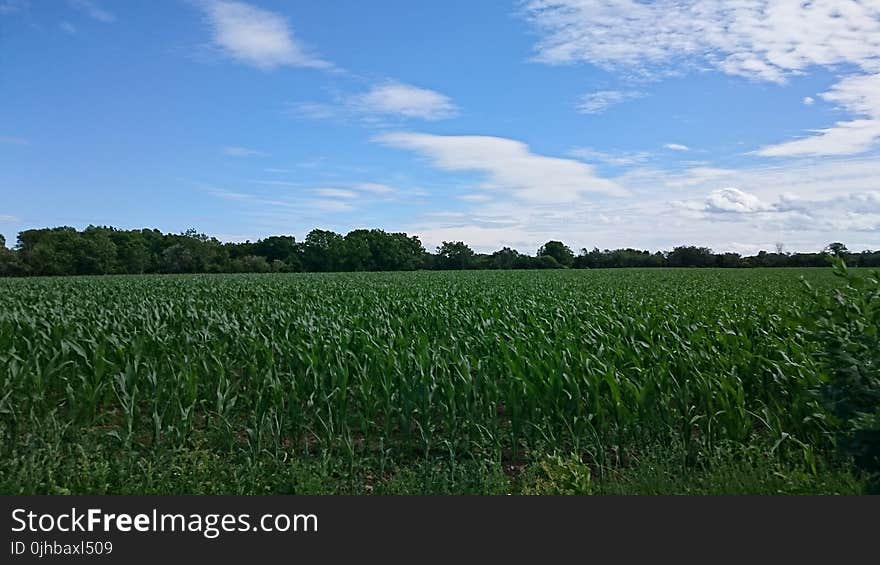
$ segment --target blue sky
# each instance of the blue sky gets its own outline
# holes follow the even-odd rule
[[[789,250],[815,251],[831,241],[844,241],[851,249],[880,248],[880,0],[844,0],[723,2],[719,0],[563,0],[250,2],[165,0],[147,3],[104,0],[0,0],[0,231],[12,246],[18,230],[55,225],[149,227],[176,232],[192,227],[231,242],[285,233],[301,238],[314,226],[341,231],[370,226],[419,235],[429,249],[445,240],[464,240],[480,251],[509,246],[531,253],[547,239],[560,239],[572,246],[665,249],[686,242],[749,254],[781,243]]]

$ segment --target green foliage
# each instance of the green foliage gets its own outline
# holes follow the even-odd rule
[[[575,257],[571,249],[560,241],[548,241],[538,250],[537,255],[539,258],[548,257],[552,258],[559,266],[570,267],[573,265]]]
[[[880,272],[858,274],[848,269],[843,259],[836,256],[832,269],[843,285],[830,291],[812,290],[818,306],[810,325],[811,333],[822,348],[817,352],[827,378],[817,388],[823,404],[832,416],[838,446],[855,460],[856,464],[870,473],[880,476]]]
[[[457,270],[472,268],[475,259],[475,255],[472,249],[463,242],[448,242],[444,241],[437,249],[437,265],[439,268]]]
[[[139,274],[152,273],[333,272],[488,269],[525,269],[657,267],[825,267],[831,253],[844,257],[851,266],[880,267],[880,251],[848,252],[843,244],[833,243],[820,253],[781,253],[781,243],[776,253],[759,252],[755,257],[743,257],[734,253],[715,254],[708,248],[681,245],[668,253],[634,249],[592,250],[583,249],[576,258],[569,247],[559,241],[548,241],[534,257],[506,247],[492,254],[476,253],[464,242],[444,242],[434,255],[426,251],[418,237],[376,229],[356,229],[344,236],[329,230],[313,229],[302,243],[291,236],[272,236],[253,242],[224,243],[191,229],[179,234],[164,234],[156,230],[122,230],[105,226],[90,226],[80,232],[70,226],[20,231],[16,249],[9,250],[0,245],[0,276]]]
[[[542,495],[587,495],[593,493],[593,483],[590,469],[575,455],[564,456],[557,454],[545,456],[536,462],[527,470],[523,479],[523,494]]]
[[[689,246],[677,246],[667,256],[667,265],[674,267],[710,267],[715,266],[715,257],[710,249],[705,247]]]

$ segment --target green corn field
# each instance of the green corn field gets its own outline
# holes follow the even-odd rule
[[[839,472],[826,453],[829,433],[813,389],[821,378],[815,348],[798,322],[809,302],[801,276],[817,289],[831,288],[835,281],[829,270],[653,270],[506,272],[448,272],[85,277],[0,280],[0,428],[3,456],[0,483],[3,492],[380,492],[411,476],[408,491],[503,492],[548,468],[580,466],[597,489],[640,461],[665,460],[671,474],[708,473],[719,452],[738,469],[760,460],[774,469],[794,469],[807,480],[845,491],[855,479],[823,478]],[[426,486],[425,469],[448,484],[442,489]],[[461,477],[462,469],[480,469],[476,486]]]

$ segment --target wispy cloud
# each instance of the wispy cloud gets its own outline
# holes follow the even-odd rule
[[[311,207],[320,211],[329,212],[345,212],[353,210],[354,206],[348,202],[332,199],[315,199],[308,202]]]
[[[459,196],[458,199],[463,201],[470,202],[476,202],[478,203],[483,202],[487,202],[492,200],[492,196],[484,193],[470,193]]]
[[[598,114],[603,112],[612,106],[620,104],[627,101],[637,99],[645,96],[645,93],[637,91],[603,90],[585,94],[580,100],[577,109],[580,113],[589,114]]]
[[[359,183],[353,186],[355,189],[366,192],[378,195],[387,195],[395,193],[395,189],[387,185],[378,183]]]
[[[877,145],[880,140],[880,73],[872,75],[859,75],[846,78],[834,85],[830,90],[819,95],[824,100],[837,106],[861,118],[848,121],[841,121],[829,128],[817,130],[807,137],[761,148],[756,154],[771,157],[847,155],[864,152]]]
[[[329,119],[339,116],[344,107],[332,104],[309,102],[293,102],[288,105],[285,113],[292,117],[318,120]]]
[[[20,221],[18,217],[12,215],[4,214],[0,214],[0,222],[16,222]]]
[[[455,117],[458,113],[458,108],[448,96],[433,90],[396,81],[389,81],[373,86],[365,92],[340,96],[331,103],[300,102],[289,105],[289,113],[297,117],[313,119],[346,118],[356,117],[371,120],[383,118],[404,118],[434,121]]]
[[[857,118],[815,131],[807,137],[762,148],[756,154],[769,157],[840,155],[861,153],[875,147],[880,139],[880,18],[880,8],[876,1],[845,0],[805,2],[766,0],[734,2],[723,0],[526,0],[521,13],[540,31],[535,60],[550,64],[590,63],[605,69],[652,76],[709,68],[731,75],[780,84],[814,67],[847,68],[849,74],[821,98],[838,104]]]
[[[670,150],[677,151],[688,151],[691,149],[687,146],[682,144],[672,143],[666,143],[663,147]]]
[[[225,155],[233,157],[248,157],[267,156],[267,154],[261,151],[245,147],[237,146],[227,146],[222,149],[222,151]]]
[[[647,152],[611,152],[599,151],[590,147],[577,147],[568,151],[568,155],[589,162],[600,162],[611,165],[618,166],[629,166],[645,162],[651,158],[651,154]]]
[[[373,114],[399,116],[429,120],[438,120],[452,117],[457,114],[458,109],[447,96],[432,90],[402,83],[393,81],[374,86],[368,92],[350,97],[348,104],[357,111],[369,114]]]
[[[353,199],[358,197],[358,193],[352,190],[333,188],[317,188],[312,191],[319,196],[326,198],[343,199]]]
[[[69,0],[70,5],[86,14],[92,18],[103,23],[112,23],[116,21],[116,16],[112,13],[101,7],[98,3],[93,0]]]
[[[0,0],[0,15],[4,15],[11,14],[22,11],[28,7],[29,7],[29,0]]]
[[[417,152],[427,157],[433,166],[447,171],[469,171],[481,173],[486,176],[481,188],[500,191],[510,197],[522,200],[564,202],[577,200],[589,193],[616,196],[626,195],[627,191],[611,181],[597,176],[592,166],[577,160],[539,155],[531,152],[527,145],[516,140],[487,136],[446,136],[407,132],[385,133],[374,138],[377,142],[390,146]]]
[[[283,66],[328,69],[334,67],[331,63],[312,53],[310,49],[296,38],[286,18],[279,14],[241,2],[218,0],[207,0],[201,3],[212,31],[215,45],[232,58],[242,63],[262,69],[271,69]]]
[[[66,21],[59,22],[59,28],[63,31],[71,35],[75,35],[77,32],[77,28],[70,23]]]

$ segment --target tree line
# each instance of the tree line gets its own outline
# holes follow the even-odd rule
[[[490,254],[475,252],[462,241],[444,242],[433,253],[426,250],[418,237],[376,229],[358,229],[343,235],[328,230],[314,229],[301,242],[290,236],[273,236],[253,242],[225,243],[194,230],[177,234],[163,233],[156,229],[124,230],[102,226],[90,226],[81,231],[66,226],[21,231],[14,249],[6,249],[4,237],[0,234],[0,276],[28,276],[172,273],[387,271],[477,269],[524,269],[652,267],[720,267],[725,268],[826,266],[830,256],[843,257],[851,266],[880,267],[880,251],[849,252],[842,243],[833,243],[816,253],[784,253],[780,247],[773,254],[763,251],[751,257],[732,253],[715,253],[707,247],[679,246],[667,252],[632,249],[582,249],[577,254],[561,241],[548,241],[532,256],[507,247]]]

